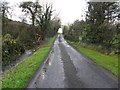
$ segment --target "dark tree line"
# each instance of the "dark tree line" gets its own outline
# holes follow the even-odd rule
[[[2,22],[2,30],[3,36],[2,34],[3,39],[2,42],[3,51],[2,55],[3,67],[6,65],[7,65],[15,60],[24,53],[26,49],[32,49],[39,45],[47,38],[55,36],[57,32],[57,29],[61,26],[61,22],[59,18],[52,18],[53,14],[53,10],[52,5],[45,4],[47,5],[44,8],[37,0],[36,2],[32,2],[28,1],[29,2],[21,2],[19,6],[19,8],[22,8],[22,12],[26,15],[30,16],[30,18],[29,18],[32,22],[33,23],[29,24],[26,23],[28,18],[24,18],[24,16],[21,16],[23,20],[21,21],[23,22],[14,21],[10,19],[8,19],[9,8],[9,3],[6,2],[2,4]]]
[[[111,48],[112,48],[116,49],[116,53],[120,43],[119,44],[120,38],[120,32],[119,34],[120,28],[118,20],[120,15],[120,8],[118,4],[118,2],[88,2],[88,9],[86,13],[86,19],[84,22],[83,20],[81,21],[78,20],[74,21],[74,23],[68,26],[67,26],[68,28],[66,29],[66,26],[64,26],[65,36],[67,39],[74,41],[84,42],[85,43],[97,45],[101,45],[103,48],[104,49],[109,50],[111,53]]]
[[[50,31],[51,30],[53,30],[51,32],[55,32],[55,33],[57,32],[53,29],[51,28],[55,28],[53,27],[51,27],[53,22],[56,22],[58,28],[59,27],[60,27],[61,22],[56,19],[57,20],[52,20],[52,17],[51,19],[53,12],[53,10],[52,5],[50,5],[46,4],[44,8],[41,4],[40,6],[40,2],[39,4],[38,0],[35,2],[24,2],[20,4],[20,7],[22,7],[24,13],[25,11],[28,15],[30,12],[31,20],[32,18],[32,23],[33,27],[38,26],[39,28],[39,30],[41,34],[41,39],[44,40],[45,38],[46,37],[51,35]],[[36,35],[36,32],[34,31],[34,35]],[[32,29],[34,30],[34,28]]]

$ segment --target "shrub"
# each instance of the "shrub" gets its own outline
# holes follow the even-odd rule
[[[17,58],[18,57],[23,53],[24,53],[25,49],[24,49],[23,45],[22,45],[15,40],[11,38],[13,37],[9,34],[6,34],[3,38],[3,46],[2,44],[3,50],[3,54],[2,52],[3,56],[2,54],[3,58],[2,56],[3,65],[2,63],[3,67],[7,65]]]

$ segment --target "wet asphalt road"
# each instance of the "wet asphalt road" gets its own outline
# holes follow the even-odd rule
[[[58,37],[55,42],[51,53],[47,62],[40,70],[39,74],[34,81],[34,83],[30,84],[30,87],[37,88],[116,88],[118,87],[118,83],[117,78],[107,71],[102,68],[98,66],[86,57],[81,54],[68,44],[64,39],[65,38],[61,38],[61,42],[60,43]]]

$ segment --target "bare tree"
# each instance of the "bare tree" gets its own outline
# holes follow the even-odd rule
[[[41,7],[42,7],[38,2],[38,0],[35,2],[35,3],[30,1],[28,2],[22,2],[20,5],[21,8],[22,6],[22,11],[28,13],[32,14],[31,15],[32,23],[33,27],[35,24],[35,20],[37,13],[41,11]]]
[[[52,12],[52,5],[50,5],[46,4],[45,10],[41,13],[38,14],[37,23],[39,24],[41,32],[42,32],[42,38],[44,41],[46,34],[47,36],[47,32],[50,27],[50,22],[53,10]]]

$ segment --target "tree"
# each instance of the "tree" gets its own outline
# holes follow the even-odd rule
[[[37,22],[40,28],[42,35],[42,39],[44,40],[50,28],[50,24],[52,13],[53,12],[52,9],[52,5],[50,5],[46,4],[45,11],[43,9],[42,13],[40,12],[37,17],[38,17],[37,20]]]
[[[32,22],[33,27],[35,25],[35,21],[37,13],[40,12],[41,12],[41,7],[42,7],[38,2],[38,0],[35,2],[35,3],[30,1],[28,2],[22,2],[20,5],[21,8],[22,6],[22,11],[28,13],[29,13],[31,14]]]
[[[85,33],[84,33],[86,29],[87,25],[85,21],[81,20],[82,21],[76,20],[75,19],[74,23],[69,26],[65,26],[64,25],[63,30],[65,34],[66,39],[67,37],[72,40],[75,41],[79,41],[84,39],[85,37]]]
[[[2,11],[2,28],[4,31],[5,24],[5,20],[6,22],[5,18],[7,18],[7,13],[9,13],[8,9],[11,8],[7,5],[10,3],[6,2],[3,2],[2,5],[2,9],[1,7]]]
[[[69,30],[69,26],[68,25],[64,25],[63,28],[63,33],[65,36],[68,35]]]
[[[23,46],[27,49],[33,48],[35,43],[35,39],[33,35],[33,30],[32,32],[31,26],[30,26],[26,28],[25,27],[24,25],[21,30],[20,28],[20,30],[17,38],[17,41],[22,44],[23,44]]]
[[[102,41],[103,39],[103,43],[102,44],[108,48],[112,46],[114,39],[115,35],[117,34],[117,30],[116,25],[114,25],[112,21],[110,24],[108,20],[105,20],[107,21],[103,21],[105,22],[99,26],[98,29],[100,29],[100,31],[101,31],[99,35],[101,36],[99,36]]]
[[[55,18],[51,20],[50,23],[50,30],[48,32],[48,36],[54,36],[57,32],[58,30],[61,26],[61,22],[59,18]]]
[[[104,23],[105,19],[106,20],[110,21],[108,23],[113,21],[111,20],[115,20],[113,19],[117,17],[114,15],[118,15],[116,13],[117,6],[118,7],[116,3],[117,2],[88,2],[88,11],[86,15],[87,16],[86,19],[87,22],[89,27],[89,30],[87,30],[87,36],[88,40],[92,43],[103,43],[103,40],[101,38],[101,29],[98,29],[99,26]],[[102,34],[104,34],[103,32]]]
[[[38,41],[36,35],[37,37],[37,33],[38,35],[35,25],[36,27],[35,23],[36,25],[36,20],[38,13],[41,13],[41,8],[43,7],[39,4],[38,0],[36,2],[32,2],[30,1],[26,2],[22,2],[20,5],[21,8],[22,6],[22,11],[28,13],[26,14],[30,14],[32,21],[32,27],[31,27],[33,31],[33,34],[35,35],[33,35],[35,39],[36,44],[37,42]]]

